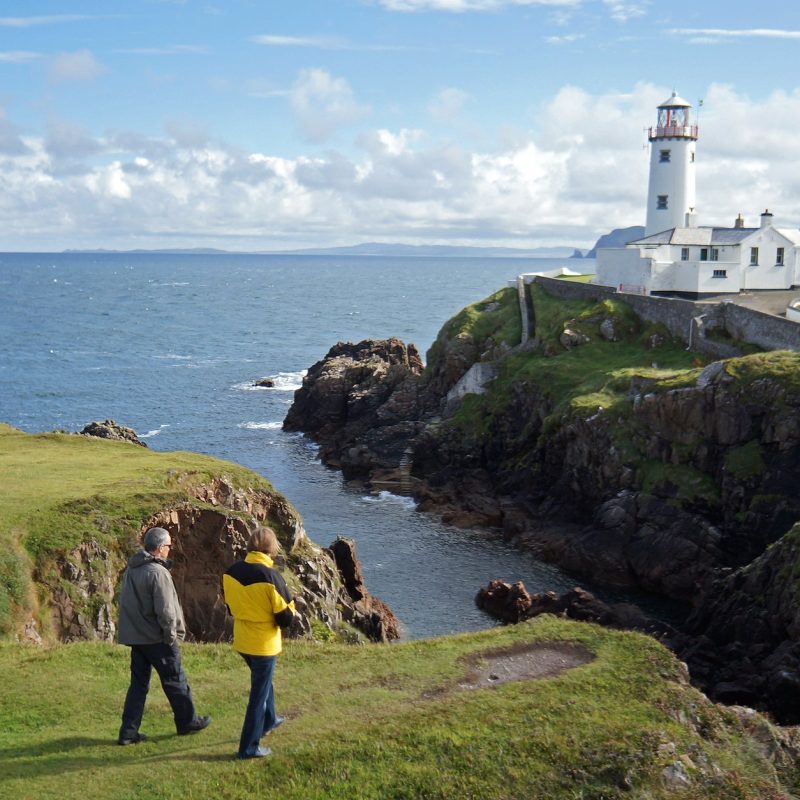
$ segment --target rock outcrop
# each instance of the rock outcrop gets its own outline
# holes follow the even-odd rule
[[[366,478],[378,472],[396,474],[405,449],[422,427],[419,421],[418,379],[423,365],[415,347],[393,339],[378,341],[365,341],[357,344],[339,343],[331,349],[325,358],[310,368],[283,424],[285,430],[306,432],[321,444],[320,455],[325,464],[341,468],[347,478]]]
[[[107,420],[90,422],[80,431],[80,435],[119,441],[124,441],[144,447],[147,447],[146,443],[140,440],[135,431],[131,428],[120,425],[111,419],[105,419]]]
[[[522,582],[511,583],[495,580],[479,590],[475,598],[476,605],[494,617],[504,622],[515,623],[543,614],[552,614],[582,621],[587,621],[615,628],[641,631],[661,638],[675,636],[675,630],[668,624],[649,616],[636,606],[628,603],[606,603],[582,588],[576,587],[560,596],[553,592],[530,594]]]

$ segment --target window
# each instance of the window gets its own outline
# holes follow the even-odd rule
[[[659,210],[666,210],[668,207],[668,195],[657,195],[657,204],[656,208]]]
[[[712,247],[710,250],[710,260],[713,261],[718,261],[719,259],[719,252],[718,248]]]
[[[690,162],[693,163],[695,162],[695,153],[696,152],[692,151],[690,153]]]
[[[776,254],[776,265],[782,266],[784,263],[784,247],[778,247]]]
[[[700,261],[708,261],[708,258],[709,252],[708,248],[701,248],[700,251]]]
[[[750,247],[750,265],[758,265],[758,261],[759,249],[756,247]]]
[[[690,256],[690,249],[687,247],[682,247],[681,250],[681,260],[684,261],[688,261]]]
[[[713,278],[726,278],[727,276],[727,270],[723,269],[714,269],[713,272]]]
[[[671,162],[671,151],[668,149],[661,149],[660,152],[660,156],[659,161],[662,163]]]

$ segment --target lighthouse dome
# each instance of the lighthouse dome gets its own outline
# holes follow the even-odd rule
[[[679,96],[674,90],[670,98],[659,105],[658,108],[690,108],[691,104]]]

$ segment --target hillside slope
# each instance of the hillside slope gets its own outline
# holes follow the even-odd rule
[[[0,700],[4,721],[0,729],[0,792],[6,797],[67,800],[199,798],[220,797],[232,800],[269,796],[291,800],[416,798],[570,800],[574,798],[660,800],[677,796],[691,800],[789,800],[797,788],[795,731],[779,731],[758,715],[719,709],[686,683],[682,667],[665,649],[647,637],[546,617],[530,623],[478,633],[391,646],[361,648],[290,641],[277,666],[276,699],[289,721],[267,739],[274,756],[259,762],[238,762],[233,759],[246,700],[247,669],[228,646],[185,645],[184,658],[198,707],[215,718],[209,729],[194,737],[175,737],[169,708],[159,692],[153,692],[145,716],[146,743],[124,749],[114,745],[127,678],[127,649],[98,642],[41,648],[0,645]],[[504,681],[510,659],[569,651],[585,652],[589,662],[539,680]]]

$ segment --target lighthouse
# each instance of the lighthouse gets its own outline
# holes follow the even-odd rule
[[[649,140],[651,144],[649,181],[645,236],[673,228],[692,227],[695,219],[695,162],[698,127],[691,122],[691,105],[673,92],[672,96],[658,107],[657,126],[649,128]]]

